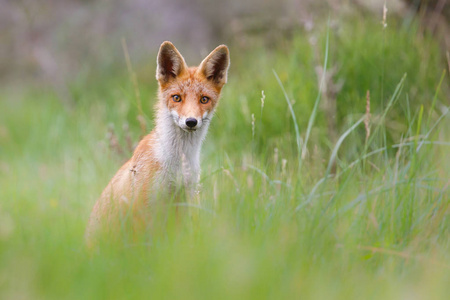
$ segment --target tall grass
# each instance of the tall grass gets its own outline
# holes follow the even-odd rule
[[[328,37],[330,66],[340,65],[336,77],[346,81],[337,97],[337,141],[331,145],[324,115],[316,100],[320,92],[314,68],[319,60],[312,57],[324,57],[326,33],[317,33],[318,47],[311,46],[303,33],[271,52],[231,50],[233,63],[229,80],[202,153],[202,189],[200,206],[181,205],[177,208],[187,215],[176,224],[173,205],[155,230],[134,242],[125,237],[117,243],[104,243],[97,253],[87,252],[82,238],[92,205],[110,178],[130,153],[127,139],[138,140],[143,120],[136,120],[142,109],[136,103],[136,81],[128,81],[124,64],[124,76],[96,81],[94,87],[75,81],[71,89],[78,102],[72,110],[66,109],[52,92],[44,89],[2,90],[0,116],[0,296],[5,299],[112,299],[135,298],[226,299],[297,298],[370,299],[399,298],[444,299],[450,292],[449,158],[448,75],[442,73],[439,49],[433,40],[391,25],[384,36],[377,22],[358,20],[358,26],[343,26]],[[146,79],[146,71],[137,70],[143,114],[150,120],[155,91],[154,79]],[[366,141],[365,119],[366,90],[370,90],[371,134]],[[383,80],[384,99],[380,98],[380,56],[388,67]],[[260,101],[262,89],[265,96],[263,110]],[[188,218],[190,209],[198,217]],[[379,48],[384,37],[385,47]]]

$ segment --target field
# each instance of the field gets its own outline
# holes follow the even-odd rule
[[[74,78],[66,91],[72,102],[63,101],[63,95],[48,87],[29,84],[2,87],[0,94],[0,299],[253,299],[445,299],[450,293],[450,181],[449,80],[447,63],[437,41],[414,23],[407,26],[392,20],[385,29],[378,20],[360,17],[338,24],[328,24],[313,34],[298,30],[290,38],[277,40],[269,47],[262,41],[246,47],[231,44],[231,67],[228,82],[202,151],[202,179],[201,204],[183,203],[171,205],[167,216],[137,241],[122,235],[117,243],[104,242],[94,254],[86,249],[83,235],[92,206],[113,174],[130,155],[140,136],[151,130],[156,91],[154,56],[147,62],[124,61],[112,71]],[[174,219],[175,206],[187,216],[179,223]]]

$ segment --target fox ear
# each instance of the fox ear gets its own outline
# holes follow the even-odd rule
[[[178,76],[186,70],[187,66],[183,57],[171,42],[166,41],[161,44],[157,58],[157,62],[156,79],[161,82],[166,82],[172,78],[174,78]]]
[[[230,62],[229,53],[228,47],[224,45],[220,45],[211,52],[202,62],[199,67],[199,71],[209,80],[213,81],[217,86],[222,87],[227,81],[227,74]]]

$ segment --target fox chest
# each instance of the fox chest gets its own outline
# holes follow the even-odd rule
[[[198,157],[193,157],[182,153],[173,157],[167,157],[163,164],[161,170],[155,175],[157,176],[156,180],[162,184],[166,186],[175,187],[190,186],[196,184],[199,180],[200,170],[200,166]]]

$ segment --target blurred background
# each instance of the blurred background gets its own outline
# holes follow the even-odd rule
[[[309,32],[325,27],[329,15],[332,25],[337,26],[340,19],[349,18],[353,15],[368,14],[382,21],[384,0],[327,0],[323,1],[303,0],[249,0],[245,1],[229,0],[216,1],[198,0],[185,1],[181,0],[47,0],[43,1],[23,0],[0,0],[0,79],[4,82],[30,80],[42,82],[61,88],[81,76],[105,73],[117,68],[123,68],[125,58],[120,40],[125,39],[131,59],[138,65],[153,63],[155,54],[162,40],[170,40],[181,49],[188,62],[196,63],[219,42],[241,47],[245,51],[250,51],[255,38],[264,40],[264,46],[273,48],[281,41],[291,38],[295,32],[301,30]],[[389,16],[397,16],[407,23],[418,13],[427,30],[437,34],[444,48],[449,46],[449,31],[448,26],[449,10],[446,0],[391,0],[387,2]]]
[[[350,114],[364,112],[366,92],[371,91],[373,111],[382,108],[402,76],[407,73],[409,77],[411,103],[413,110],[423,104],[429,107],[442,71],[449,68],[448,50],[450,45],[449,6],[446,0],[328,0],[324,1],[302,0],[226,0],[218,1],[196,0],[185,1],[181,0],[48,0],[44,1],[22,0],[0,0],[0,85],[3,90],[15,93],[38,88],[54,94],[66,109],[73,109],[83,97],[92,103],[97,92],[100,101],[113,99],[111,85],[127,90],[130,94],[120,97],[132,102],[142,101],[148,122],[152,119],[152,108],[156,88],[154,79],[155,59],[160,43],[168,39],[177,46],[190,65],[195,65],[217,45],[224,43],[232,48],[231,80],[247,82],[247,88],[236,89],[233,98],[244,99],[243,117],[249,124],[251,113],[258,108],[258,100],[246,103],[247,99],[258,99],[263,89],[270,98],[276,98],[280,95],[272,70],[279,72],[282,82],[290,81],[289,94],[294,102],[298,100],[296,112],[310,111],[323,73],[326,35],[328,30],[330,38],[329,58],[325,87],[321,92],[324,99],[320,111],[329,130],[322,131],[322,144],[326,143],[326,135],[331,138],[331,145],[335,142],[340,128],[347,123]],[[388,136],[399,137],[405,128],[403,119],[394,115]],[[288,123],[281,123],[257,138],[265,143]],[[128,122],[137,125],[135,108],[129,107]],[[285,109],[281,102],[275,112],[281,115]],[[142,99],[137,99],[134,92],[136,88],[143,94]],[[301,126],[306,126],[306,114],[299,121]],[[135,80],[130,80],[129,72],[135,73]],[[263,123],[269,120],[269,116],[261,116]],[[448,82],[446,78],[442,89],[447,90]],[[438,98],[437,109],[444,104]],[[3,98],[16,99],[3,94]]]

